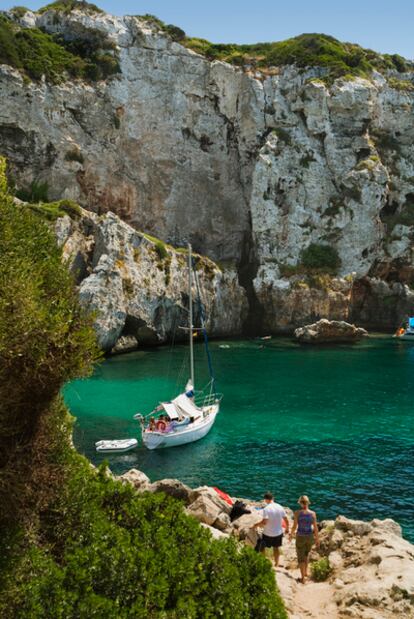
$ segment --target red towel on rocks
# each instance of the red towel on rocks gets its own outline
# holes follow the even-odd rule
[[[213,488],[222,499],[232,506],[233,504],[233,502],[231,498],[228,494],[221,490],[216,487],[213,487]]]

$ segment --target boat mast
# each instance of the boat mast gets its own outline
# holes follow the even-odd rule
[[[193,388],[195,387],[194,372],[194,362],[193,339],[193,311],[192,288],[192,250],[191,245],[192,244],[188,243],[188,279],[189,293],[188,291],[189,299],[189,322],[190,356],[190,375],[191,381]]]

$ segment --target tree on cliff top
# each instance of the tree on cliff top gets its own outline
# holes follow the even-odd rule
[[[52,233],[41,217],[27,207],[15,205],[7,190],[4,159],[0,159],[0,569],[0,616],[10,619],[137,619],[235,617],[242,619],[287,619],[276,586],[270,562],[246,547],[238,547],[233,540],[216,541],[193,519],[186,515],[180,503],[162,494],[139,496],[131,487],[113,479],[104,467],[97,473],[70,445],[71,430],[69,417],[59,394],[61,388],[66,381],[89,372],[97,355],[90,319],[79,307],[73,282],[62,261]]]

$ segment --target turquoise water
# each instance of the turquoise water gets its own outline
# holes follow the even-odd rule
[[[274,339],[268,342],[242,341],[212,342],[212,353],[219,388],[224,394],[221,412],[208,436],[198,443],[166,450],[149,451],[142,447],[127,454],[106,456],[114,472],[121,473],[133,467],[143,470],[152,480],[169,477],[178,478],[192,486],[203,484],[216,485],[234,495],[258,499],[269,488],[280,502],[294,508],[299,494],[308,494],[320,518],[330,518],[342,513],[354,518],[393,517],[402,524],[406,538],[414,540],[414,521],[411,504],[414,493],[414,345],[379,336],[354,347],[304,348],[286,339]],[[167,348],[153,349],[111,358],[103,363],[91,379],[73,382],[65,391],[66,401],[76,418],[75,445],[96,464],[104,459],[94,451],[94,442],[100,439],[138,436],[137,422],[131,419],[135,412],[149,412],[158,401],[171,398],[182,388],[188,378],[185,366],[188,350],[179,345],[172,351]],[[196,361],[204,367],[205,360],[202,346],[196,346]],[[204,369],[196,378],[198,386],[208,381]]]

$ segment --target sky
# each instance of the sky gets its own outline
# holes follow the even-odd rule
[[[383,53],[397,53],[414,60],[414,38],[413,34],[414,12],[414,0],[300,0],[112,0],[94,0],[99,7],[115,15],[152,13],[164,21],[181,27],[189,35],[208,39],[213,42],[251,43],[282,40],[306,32],[316,32],[329,34],[343,41],[356,43]],[[22,0],[21,4],[33,9],[43,6],[50,0]],[[16,2],[0,0],[0,9],[10,9]]]

